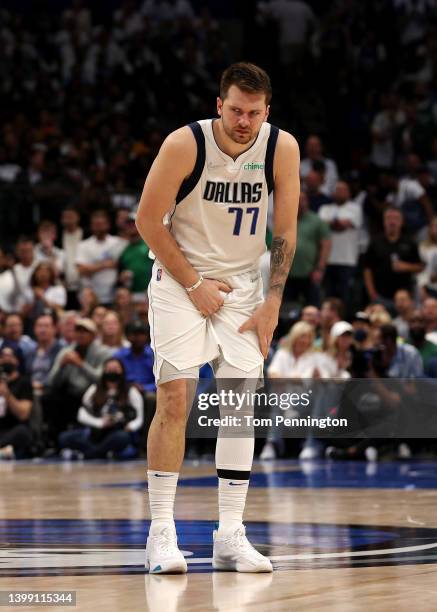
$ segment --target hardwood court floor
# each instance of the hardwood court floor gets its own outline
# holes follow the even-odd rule
[[[174,611],[321,610],[352,612],[371,609],[379,611],[437,611],[437,470],[432,462],[386,463],[371,465],[319,461],[310,463],[280,462],[255,464],[245,520],[250,540],[273,559],[274,575],[254,575],[211,571],[211,533],[218,513],[213,463],[184,464],[175,507],[180,544],[188,558],[188,576],[149,576],[142,567],[148,515],[144,490],[145,462],[113,463],[42,463],[22,462],[0,463],[0,590],[76,590],[78,611]],[[26,611],[36,607],[19,607]]]

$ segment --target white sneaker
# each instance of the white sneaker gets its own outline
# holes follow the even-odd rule
[[[269,460],[276,459],[277,454],[274,446],[273,443],[268,441],[269,442],[266,442],[259,456],[260,460]]]
[[[147,538],[145,567],[151,573],[187,573],[187,564],[182,552],[178,549],[176,531],[173,524],[164,524],[161,528]]]
[[[370,446],[365,449],[365,457],[368,462],[374,462],[378,460],[378,450],[374,447]]]
[[[408,444],[404,443],[400,443],[398,447],[398,458],[401,459],[410,459],[412,455],[411,450]]]
[[[320,453],[317,449],[312,446],[304,446],[299,455],[299,460],[310,460],[319,458]]]
[[[270,560],[257,551],[249,542],[246,537],[244,524],[235,529],[223,534],[214,529],[213,536],[214,543],[213,552],[213,560],[212,565],[214,569],[225,570],[233,570],[239,572],[272,572],[273,570]]]

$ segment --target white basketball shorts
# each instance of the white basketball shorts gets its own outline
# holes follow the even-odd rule
[[[151,345],[155,355],[154,366],[155,379],[159,381],[162,364],[165,360],[179,370],[199,366],[212,361],[221,356],[228,364],[247,372],[259,366],[262,377],[263,357],[259,347],[258,337],[254,331],[238,332],[239,327],[246,321],[263,301],[263,285],[261,273],[257,270],[220,279],[232,287],[232,292],[228,294],[221,292],[224,298],[224,304],[217,313],[207,318],[203,317],[191,301],[186,291],[167,271],[159,262],[155,261],[151,280],[148,287],[149,309],[149,322],[151,334]]]

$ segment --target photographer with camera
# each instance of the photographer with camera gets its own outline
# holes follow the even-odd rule
[[[19,360],[15,350],[11,347],[5,346],[0,351],[0,459],[12,458],[22,458],[30,456],[30,449],[32,442],[32,434],[28,424],[32,408],[32,387],[29,379],[19,374]]]
[[[62,456],[68,459],[76,455],[73,451],[79,451],[78,455],[88,459],[120,455],[133,441],[132,434],[140,429],[143,423],[144,408],[142,395],[135,386],[130,386],[127,382],[123,363],[117,359],[111,358],[104,364],[102,376],[97,384],[93,385],[85,392],[78,414],[78,421],[86,427],[61,433],[59,437],[59,444]]]

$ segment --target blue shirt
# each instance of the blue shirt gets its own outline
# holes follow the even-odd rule
[[[139,355],[133,354],[131,347],[125,347],[118,350],[114,353],[113,357],[120,360],[124,365],[128,382],[140,384],[143,388],[144,391],[156,391],[155,381],[153,371],[154,356],[150,345],[146,345],[142,354]]]
[[[388,372],[388,376],[391,378],[419,378],[424,376],[423,363],[419,352],[414,346],[406,344],[398,344],[396,353],[391,361]]]

